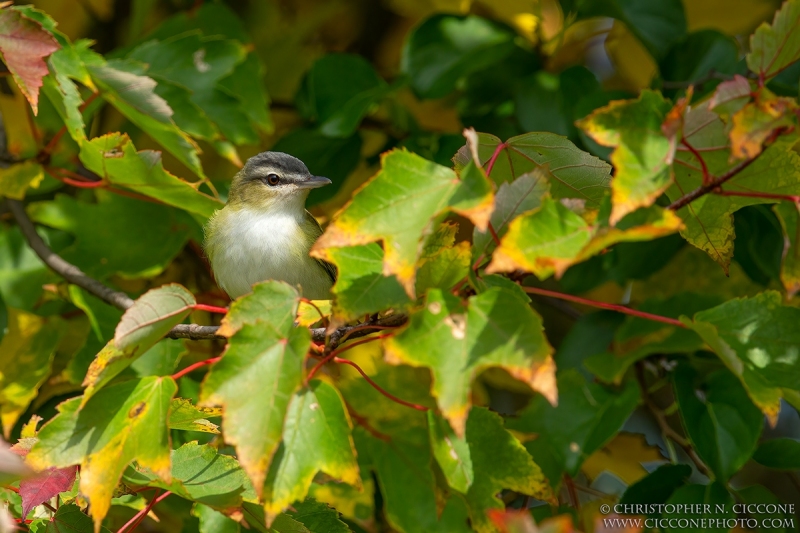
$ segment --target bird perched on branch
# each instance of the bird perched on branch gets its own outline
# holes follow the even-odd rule
[[[281,280],[298,287],[304,297],[311,299],[329,299],[331,286],[336,281],[336,269],[332,264],[308,256],[310,248],[322,233],[320,225],[305,208],[305,202],[311,189],[332,183],[328,178],[313,176],[302,161],[285,153],[267,151],[250,158],[233,180],[226,206],[211,217],[205,227],[204,247],[219,286],[233,298],[249,293],[253,284],[270,279]]]

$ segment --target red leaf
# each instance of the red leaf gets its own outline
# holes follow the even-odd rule
[[[58,494],[71,489],[76,478],[77,466],[73,466],[65,468],[51,468],[39,473],[32,477],[20,482],[20,495],[22,499],[23,513],[23,517],[26,517],[33,508],[47,501]]]
[[[60,48],[58,44],[50,33],[45,30],[36,22],[11,9],[3,9],[0,13],[0,52],[5,63],[21,90],[28,100],[35,115],[38,111],[38,103],[39,89],[42,85],[42,78],[48,74],[48,68],[43,59]]]

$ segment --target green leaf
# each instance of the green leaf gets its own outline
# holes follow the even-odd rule
[[[108,342],[92,362],[83,381],[84,391],[82,406],[98,391],[144,354],[169,332],[172,327],[182,322],[191,311],[195,301],[193,295],[180,285],[170,284],[147,292],[135,302],[133,306],[126,310],[116,327],[114,339]]]
[[[782,202],[775,205],[773,209],[781,224],[784,235],[784,239],[780,278],[789,299],[793,298],[800,289],[800,243],[800,207],[796,204],[788,202]]]
[[[333,311],[335,317],[346,322],[368,314],[378,312],[389,308],[403,309],[412,302],[395,276],[383,276],[384,251],[376,242],[365,245],[339,248],[333,248],[327,251],[330,261],[337,266],[339,275],[332,291],[334,296]]]
[[[228,313],[223,317],[219,335],[231,336],[245,325],[255,325],[262,321],[271,325],[277,331],[286,331],[293,324],[300,299],[296,289],[288,284],[277,281],[268,281],[254,285],[251,295],[235,300],[231,305]]]
[[[744,159],[754,158],[762,152],[764,143],[778,130],[791,129],[796,123],[796,119],[791,115],[799,108],[796,99],[785,97],[776,97],[765,88],[754,92],[754,100],[732,115],[732,127],[729,133],[731,144],[731,153],[733,158]]]
[[[509,224],[522,213],[539,208],[550,188],[545,172],[537,168],[530,172],[520,175],[511,183],[503,182],[499,187],[495,197],[495,206],[490,219],[491,224],[498,236],[502,238],[508,230]],[[480,256],[489,254],[497,247],[490,232],[475,228],[473,235],[473,258],[477,260]]]
[[[311,497],[293,506],[295,509],[287,514],[304,525],[313,533],[351,533],[351,529],[343,522],[339,518],[339,514],[336,510],[324,503],[318,502]]]
[[[32,160],[0,168],[0,195],[13,199],[20,200],[24,199],[26,191],[30,188],[37,188],[44,178],[44,173],[42,165]]]
[[[327,54],[316,61],[306,75],[296,97],[298,110],[304,118],[317,123],[319,131],[325,136],[346,138],[355,133],[361,120],[371,109],[390,89],[368,61],[359,56],[346,54]]]
[[[683,424],[689,438],[701,459],[710,467],[719,481],[725,482],[742,467],[754,452],[763,424],[763,415],[748,397],[746,392],[734,375],[726,371],[719,371],[709,376],[702,387],[703,399],[698,398],[694,385],[695,374],[689,365],[680,365],[673,375],[675,393]]]
[[[577,0],[577,6],[578,18],[589,18],[601,16],[611,17],[624,22],[627,27],[642,43],[656,60],[662,58],[669,48],[671,44],[683,37],[687,30],[687,23],[683,5],[680,0],[667,0],[643,4],[634,0]]]
[[[33,311],[43,292],[42,286],[59,279],[38,257],[31,249],[17,226],[0,226],[0,290],[7,305],[22,310]],[[60,253],[70,242],[69,235],[38,226],[37,232],[43,239],[56,253]]]
[[[8,311],[8,329],[0,342],[0,414],[4,435],[8,438],[19,417],[25,412],[31,402],[37,397],[39,389],[49,375],[57,346],[64,330],[64,324],[56,317],[47,319],[22,311],[11,308]]]
[[[467,525],[467,510],[463,500],[457,497],[449,497],[440,515],[437,511],[434,474],[431,468],[431,453],[426,431],[422,428],[407,426],[385,441],[358,430],[355,435],[360,461],[368,461],[376,476],[384,502],[387,522],[395,529],[403,533],[466,533],[471,530]]]
[[[686,464],[664,464],[637,482],[631,485],[626,489],[619,502],[622,505],[635,505],[640,504],[649,505],[665,503],[675,491],[685,485],[692,473],[692,468]],[[659,513],[652,513],[651,516]]]
[[[75,242],[59,253],[64,259],[78,266],[89,275],[98,278],[104,278],[114,274],[120,274],[130,277],[143,277],[155,275],[161,272],[181,250],[190,236],[199,229],[194,221],[185,213],[165,206],[142,202],[103,191],[96,191],[97,203],[91,203],[58,193],[53,201],[33,203],[29,207],[29,214],[36,222],[66,231],[76,236]]]
[[[194,296],[182,286],[177,284],[170,284],[158,288],[152,289],[137,299],[131,307],[126,310],[115,331],[115,345],[119,350],[148,348],[153,345],[189,314],[196,303]]]
[[[796,470],[800,469],[800,441],[790,438],[785,438],[772,439],[762,442],[753,455],[753,459],[760,464],[770,468],[784,470]]]
[[[613,226],[626,215],[641,207],[650,206],[672,183],[672,172],[669,165],[674,149],[669,140],[662,132],[661,126],[672,106],[658,93],[651,91],[643,91],[638,99],[633,101],[615,101],[578,122],[578,126],[602,146],[616,147],[611,156],[616,172],[611,184],[613,206],[609,222]]]
[[[771,423],[775,423],[780,406],[780,400],[786,393],[800,391],[800,370],[795,360],[794,347],[800,344],[800,332],[796,326],[800,317],[800,309],[781,305],[781,296],[778,292],[768,291],[751,298],[734,299],[708,310],[695,314],[691,321],[684,319],[686,324],[699,334],[707,344],[742,382],[751,399],[767,416]]]
[[[169,433],[167,427],[167,418],[171,400],[177,389],[175,382],[170,378],[149,377],[120,383],[102,389],[79,410],[81,397],[68,400],[58,405],[59,413],[38,432],[38,441],[26,458],[28,463],[41,470],[52,466],[62,467],[81,464],[80,489],[90,503],[92,516],[97,526],[107,514],[114,491],[126,466],[135,459],[139,465],[149,469],[166,482],[170,479]]]
[[[762,533],[774,532],[776,529],[784,531],[788,533],[793,525],[793,517],[791,513],[791,504],[788,506],[772,492],[762,485],[752,485],[736,491],[737,500],[742,501],[746,504],[753,505],[753,504],[761,506],[752,508],[763,512],[751,512],[750,515],[757,517],[758,531]],[[747,525],[752,528],[752,521]]]
[[[359,485],[360,477],[351,435],[351,424],[341,397],[334,387],[326,383],[315,380],[307,388],[295,393],[289,406],[283,430],[283,439],[275,454],[267,476],[263,494],[267,519],[271,522],[273,518],[292,504],[305,498],[314,477],[320,472],[351,485]]]
[[[168,490],[183,498],[206,505],[222,513],[230,513],[238,509],[244,501],[255,501],[256,496],[245,473],[235,458],[221,453],[210,445],[201,445],[196,442],[189,442],[172,452],[171,459],[172,464],[171,477],[165,478],[156,474],[139,460],[137,466],[126,471],[124,479],[125,483],[135,486],[151,486]]]
[[[449,486],[465,495],[474,480],[475,475],[468,443],[456,435],[446,420],[428,410],[428,422],[431,445],[434,457],[442,470]]]
[[[747,64],[751,71],[758,73],[761,79],[769,79],[778,74],[794,62],[800,60],[800,31],[798,31],[798,20],[800,20],[800,0],[787,0],[775,15],[771,25],[765,22],[760,25],[750,38],[750,51],[747,55]]]
[[[112,105],[129,120],[154,139],[198,176],[204,177],[198,154],[199,149],[192,139],[178,128],[172,119],[172,110],[164,99],[155,93],[156,81],[149,77],[142,75],[142,65],[135,62],[116,60],[105,63],[102,59],[87,65],[93,80],[100,90],[101,96]]]
[[[79,82],[96,93],[97,89],[82,58],[91,54],[88,49],[92,42],[87,40],[82,40],[72,44],[67,44],[50,56],[48,63],[52,76],[44,79],[43,91],[46,95],[63,121],[72,139],[79,143],[86,140],[85,125],[81,109],[84,102],[74,80]]]
[[[220,201],[198,191],[199,183],[190,183],[176,177],[164,169],[160,153],[155,151],[147,150],[137,151],[127,135],[116,133],[110,133],[82,144],[80,155],[81,160],[87,168],[113,184],[122,186],[170,205],[200,216],[203,221],[223,206]]]
[[[438,14],[429,18],[413,30],[406,40],[402,51],[401,70],[409,76],[413,89],[424,98],[441,98],[454,90],[459,79],[469,74],[486,68],[510,54],[514,48],[515,33],[509,28],[499,23],[475,16],[464,17]]]
[[[619,384],[629,367],[638,361],[652,354],[688,353],[702,349],[704,345],[703,341],[694,331],[632,316],[627,316],[622,326],[615,332],[610,351],[592,355],[585,359],[584,366],[603,381]],[[682,315],[691,315],[719,304],[721,299],[714,296],[689,293],[680,293],[668,298],[648,300],[639,305],[637,310],[676,319]]]
[[[192,515],[199,519],[199,533],[241,533],[241,526],[234,520],[206,505],[200,504],[196,504],[192,509]]]
[[[329,249],[363,244],[383,240],[385,253],[383,273],[396,275],[409,296],[414,296],[415,266],[431,229],[431,220],[449,208],[471,219],[478,227],[486,227],[491,210],[492,196],[491,186],[484,176],[472,174],[468,176],[463,173],[461,181],[452,170],[436,164],[408,152],[395,150],[382,157],[382,169],[375,177],[355,193],[352,199],[330,224],[312,249],[312,256],[330,260]]]
[[[605,162],[579,149],[569,140],[556,134],[544,132],[534,132],[513,137],[502,143],[497,136],[479,132],[477,150],[480,163],[485,169],[496,152],[495,163],[488,173],[491,179],[499,185],[505,182],[512,182],[519,177],[536,169],[541,169],[545,174],[550,184],[550,193],[555,198],[575,198],[585,200],[587,207],[599,207],[601,200],[606,196],[609,185],[611,166]],[[472,159],[468,146],[463,146],[453,159],[457,170],[463,169]]]
[[[214,365],[203,383],[200,396],[202,406],[221,406],[224,410],[222,425],[227,442],[235,446],[240,462],[260,495],[271,460],[281,440],[284,423],[292,396],[301,386],[304,361],[310,345],[310,335],[307,328],[294,328],[293,321],[297,311],[298,295],[287,284],[272,281],[257,285],[255,291],[237,301],[226,318],[237,327],[230,339],[223,359]],[[269,314],[259,313],[266,308]]]
[[[758,205],[746,207],[736,212],[734,218],[734,228],[736,236],[736,244],[733,258],[742,268],[751,279],[765,286],[769,285],[772,279],[779,279],[780,275],[781,261],[785,245],[786,238],[780,222],[773,212],[767,206]]]
[[[234,73],[236,66],[244,62],[247,54],[242,43],[217,36],[205,37],[197,31],[187,33],[173,34],[162,40],[150,40],[136,47],[127,57],[148,64],[147,74],[155,79],[168,81],[186,88],[192,92],[191,99],[219,128],[224,138],[235,144],[256,144],[259,139],[244,108],[250,105],[257,105],[258,100],[243,105],[222,86],[221,81]],[[228,80],[230,87],[236,80]]]
[[[219,418],[222,414],[222,410],[217,408],[203,407],[199,407],[192,404],[191,400],[183,398],[175,398],[172,402],[169,415],[168,425],[170,429],[189,431],[196,431],[216,434],[220,434],[219,427],[215,424],[210,422],[207,418]]]
[[[477,407],[471,410],[466,426],[466,437],[475,474],[475,478],[466,495],[473,526],[479,532],[495,531],[491,521],[487,515],[487,511],[494,509],[502,510],[506,507],[496,495],[503,489],[508,489],[532,496],[540,500],[554,501],[555,497],[546,477],[519,441],[503,427],[503,422],[501,417],[485,408]]]
[[[459,228],[457,223],[446,221],[438,225],[423,249],[418,265],[416,289],[418,296],[423,296],[429,288],[439,288],[443,290],[449,290],[458,282],[467,277],[470,267],[470,243],[465,241],[459,243],[455,246],[455,241]]]
[[[557,406],[553,406],[542,397],[535,397],[516,419],[509,419],[507,423],[509,429],[537,435],[535,439],[526,442],[526,446],[554,487],[558,485],[564,473],[573,476],[577,475],[582,464],[587,458],[612,439],[639,403],[639,391],[635,384],[629,380],[621,390],[616,391],[586,380],[575,369],[560,372],[558,379],[559,401]]]
[[[542,394],[551,402],[556,403],[555,368],[551,355],[552,349],[542,333],[541,319],[529,306],[525,296],[516,290],[493,287],[486,291],[470,298],[466,305],[450,294],[437,289],[429,290],[424,308],[412,314],[408,325],[399,333],[385,341],[386,360],[395,363],[402,363],[430,368],[434,383],[432,391],[442,412],[459,435],[463,435],[471,405],[470,390],[473,381],[481,371],[491,367],[499,367]]]
[[[734,227],[732,214],[740,208],[750,205],[778,202],[770,198],[708,194],[695,200],[678,211],[686,227],[680,234],[690,243],[706,252],[727,271],[733,252]],[[784,135],[770,146],[753,162],[724,185],[724,190],[734,192],[800,195],[800,157],[791,149],[797,139],[792,135]],[[702,153],[710,174],[717,176],[724,174],[736,164],[731,158],[725,125],[720,118],[701,105],[690,110],[685,117],[686,140]],[[677,151],[676,158],[685,164],[674,164],[675,184],[666,191],[670,200],[674,201],[703,184],[699,164],[689,152]]]
[[[704,527],[692,527],[693,524],[713,523],[710,521],[723,520],[725,524],[730,519],[736,518],[733,510],[734,499],[722,483],[715,481],[707,485],[692,484],[684,486],[676,490],[667,502],[667,505],[674,505],[677,512],[668,514],[665,512],[662,516],[671,520],[666,523],[665,532],[672,533],[681,533],[686,532],[703,533],[709,530]]]
[[[560,202],[545,196],[541,201],[539,208],[532,212],[523,215],[513,220],[499,247],[495,252],[487,272],[502,272],[522,269],[532,272],[541,279],[549,277],[556,269],[557,264],[569,264],[590,241],[594,229],[580,216],[566,207]]]
[[[739,46],[735,39],[715,30],[702,30],[691,33],[678,43],[671,47],[664,59],[660,63],[660,70],[663,80],[683,83],[701,81],[712,72],[731,75],[737,72],[739,53]],[[704,94],[714,87],[711,83],[696,86]]]
[[[273,124],[269,112],[269,98],[265,91],[264,80],[264,67],[256,52],[249,52],[244,61],[236,65],[232,73],[220,81],[218,87],[238,99],[240,107],[247,115],[250,121],[263,131],[269,133],[273,131]],[[226,8],[221,4],[206,4],[202,6],[208,10],[216,8]],[[213,20],[215,30],[219,27],[219,20]]]
[[[14,80],[30,104],[34,114],[38,114],[38,99],[39,89],[42,84],[42,78],[48,74],[48,69],[43,59],[58,49],[59,45],[50,33],[41,27],[39,23],[23,15],[20,11],[13,9],[1,9],[0,14],[0,56],[13,76]]]
[[[110,533],[110,530],[102,526],[98,529],[95,529],[91,518],[87,515],[74,503],[62,504],[47,524],[44,533]]]

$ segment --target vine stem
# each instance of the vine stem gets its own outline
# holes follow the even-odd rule
[[[649,320],[663,323],[682,328],[687,327],[679,320],[632,309],[623,305],[613,304],[592,300],[558,292],[534,287],[520,286],[525,292],[574,302],[590,306],[614,311]]]
[[[191,307],[195,310],[205,311],[213,313],[222,314],[227,314],[229,308],[217,306],[205,304],[196,304]]]
[[[130,533],[135,530],[155,505],[173,493],[166,491],[165,493],[159,496],[157,491],[155,496],[144,509],[140,511],[135,515],[118,530],[117,533],[123,533],[125,532]]]
[[[701,182],[705,185],[714,179],[712,178],[705,161],[701,154],[690,144],[688,140],[685,137],[681,139],[681,144],[687,148],[694,156],[700,163],[703,177]]]
[[[726,182],[741,172],[753,163],[764,153],[764,149],[773,143],[780,135],[789,131],[789,128],[778,128],[767,138],[763,144],[762,149],[757,155],[741,162],[720,176],[712,179],[707,183],[705,183],[696,189],[682,196],[668,206],[667,209],[676,211],[704,195],[713,192]]]
[[[352,343],[346,346],[337,348],[326,355],[310,370],[306,378],[306,383],[308,383],[321,368],[323,366],[330,361],[336,358],[340,354],[350,349],[363,344],[386,338],[393,334],[384,334],[373,337],[369,337]]]
[[[429,411],[428,407],[405,401],[393,395],[381,387],[367,375],[361,367],[354,362],[350,360],[337,357],[333,357],[333,361],[338,364],[346,364],[356,369],[367,382],[381,394],[394,402],[419,411]]]
[[[186,375],[199,368],[217,363],[222,359],[222,356],[211,358],[198,362],[188,366],[172,375],[172,379],[176,381],[180,378]]]

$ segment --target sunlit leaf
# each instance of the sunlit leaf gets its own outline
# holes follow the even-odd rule
[[[34,161],[27,161],[0,169],[0,195],[17,200],[22,200],[25,196],[26,191],[30,188],[37,188],[44,178],[44,172],[42,166],[38,163]]]
[[[222,454],[209,445],[201,445],[196,442],[190,442],[171,452],[171,477],[166,478],[153,472],[151,468],[139,461],[137,465],[127,470],[124,479],[126,483],[135,486],[150,486],[165,489],[191,501],[204,504],[224,513],[230,513],[236,510],[243,501],[255,501],[255,494],[246,475],[235,458],[229,455]]]
[[[389,361],[431,368],[434,383],[432,390],[443,413],[458,434],[463,435],[471,405],[470,390],[472,382],[482,370],[492,367],[500,367],[542,394],[551,402],[556,403],[557,391],[555,386],[554,365],[551,355],[552,349],[542,333],[541,319],[529,306],[524,296],[513,290],[496,287],[470,298],[466,304],[448,293],[433,289],[429,291],[424,308],[412,314],[409,325],[398,334],[386,340],[386,357]]]
[[[197,183],[192,184],[176,177],[164,169],[160,152],[148,150],[137,151],[127,135],[116,133],[111,133],[82,144],[80,156],[86,167],[111,183],[122,186],[160,201],[200,216],[203,221],[223,206],[220,201],[197,190]]]
[[[353,485],[359,485],[360,477],[350,430],[350,423],[341,397],[334,387],[319,381],[312,381],[308,388],[295,393],[286,415],[282,441],[274,456],[265,484],[264,493],[265,507],[269,521],[294,502],[303,500],[315,475],[320,471],[334,478]]]
[[[183,398],[175,398],[172,402],[170,410],[168,424],[170,429],[189,431],[196,431],[216,434],[220,434],[218,426],[206,419],[210,418],[219,418],[222,414],[222,410],[217,408],[203,407],[194,406],[190,400]]]
[[[47,319],[22,311],[11,308],[8,314],[8,329],[0,344],[0,419],[2,423],[4,436],[8,437],[18,419],[25,411],[32,400],[37,396],[39,388],[49,375],[56,348],[63,331],[64,324],[58,321],[57,317]]]
[[[686,320],[687,325],[700,335],[707,344],[743,384],[753,402],[759,407],[773,424],[777,419],[781,398],[788,394],[800,390],[800,367],[796,364],[800,342],[800,332],[795,326],[800,318],[800,309],[782,305],[780,293],[768,291],[751,298],[734,299],[715,307],[695,314],[691,321]]]
[[[554,198],[573,198],[585,200],[587,207],[598,207],[602,198],[606,196],[609,187],[611,166],[603,161],[579,149],[570,141],[564,137],[546,132],[535,132],[513,137],[502,143],[499,138],[491,134],[479,133],[477,149],[479,160],[485,169],[489,170],[488,163],[494,158],[495,162],[488,173],[491,179],[496,183],[512,182],[519,177],[536,169],[542,169],[550,184],[550,192]],[[453,159],[457,169],[464,168],[472,158],[468,148],[464,145]]]
[[[305,526],[312,532],[339,533],[351,533],[351,529],[343,522],[339,518],[339,514],[336,510],[324,503],[318,502],[311,498],[307,498],[306,500],[294,505],[294,509],[286,513],[291,517]]]
[[[395,274],[409,295],[414,295],[415,266],[426,239],[431,230],[431,220],[449,208],[472,219],[479,227],[485,227],[491,211],[493,197],[490,184],[477,170],[459,179],[453,171],[405,151],[392,151],[382,157],[382,169],[373,179],[355,193],[352,200],[329,225],[312,249],[312,256],[330,260],[328,249],[364,244],[382,240],[385,252],[383,274]],[[402,219],[404,224],[396,223]]]
[[[80,489],[91,504],[91,513],[97,526],[109,510],[114,490],[126,466],[135,459],[142,467],[148,468],[165,481],[170,481],[169,436],[167,426],[167,417],[171,400],[177,389],[175,382],[170,378],[150,377],[112,385],[101,390],[80,409],[81,397],[73,398],[60,404],[58,414],[41,428],[38,435],[39,440],[27,457],[28,463],[37,468],[62,467],[80,464]]]
[[[792,119],[792,113],[797,107],[797,102],[790,98],[774,97],[765,89],[756,94],[755,101],[746,105],[732,116],[732,128],[730,132],[732,156],[738,158],[752,158],[761,153],[764,141],[772,135],[774,131],[780,128],[790,128],[796,121]]]
[[[643,91],[636,101],[616,101],[596,111],[579,122],[579,126],[599,144],[616,148],[610,158],[617,171],[611,184],[613,205],[610,221],[612,225],[638,208],[651,205],[672,183],[672,174],[670,166],[674,148],[662,132],[661,127],[672,105],[659,94],[651,91]]]
[[[43,471],[30,478],[21,480],[19,489],[23,504],[22,516],[26,518],[34,507],[48,501],[60,493],[71,489],[76,479],[77,467],[73,466],[64,468],[50,468]]]
[[[310,341],[308,328],[294,328],[293,321],[297,311],[298,296],[295,290],[281,282],[267,282],[257,286],[254,292],[238,300],[226,318],[237,327],[220,362],[214,365],[204,381],[200,396],[202,406],[222,406],[224,410],[222,425],[226,441],[235,446],[240,462],[260,494],[273,456],[278,447],[292,396],[301,387],[303,365]]]

